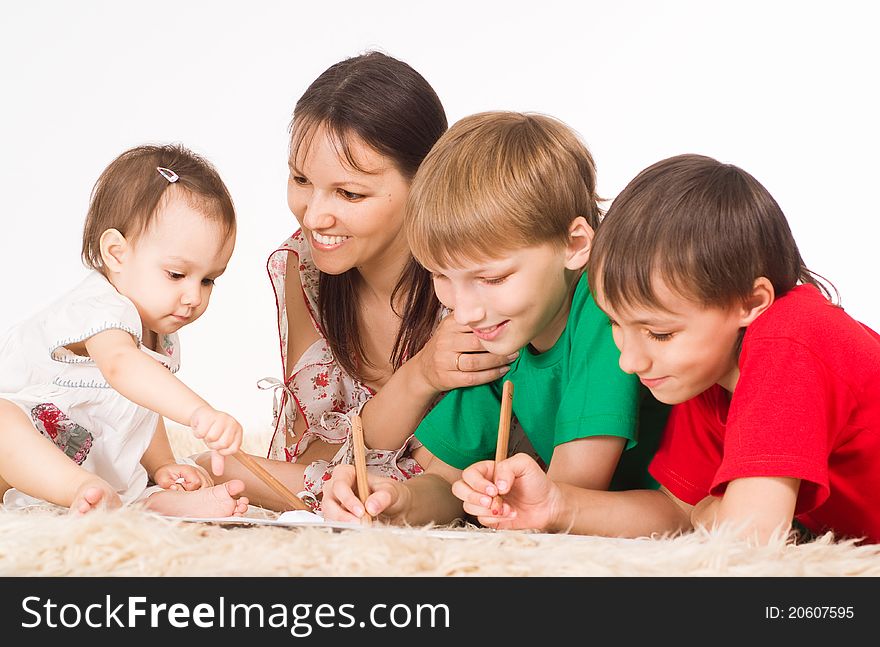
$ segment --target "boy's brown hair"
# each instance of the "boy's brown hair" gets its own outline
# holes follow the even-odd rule
[[[680,295],[707,306],[725,307],[747,298],[757,277],[766,277],[773,286],[776,297],[782,296],[800,282],[815,285],[829,298],[830,292],[805,265],[781,208],[764,186],[741,168],[702,155],[686,154],[665,159],[643,170],[621,192],[613,202],[595,236],[588,265],[588,277],[593,294],[600,293],[614,307],[644,306],[663,308],[655,290],[655,278],[659,278]]]
[[[592,156],[573,130],[559,120],[540,114],[496,111],[479,113],[459,120],[439,139],[417,172],[407,201],[405,228],[413,255],[426,266],[448,266],[485,258],[495,258],[515,249],[545,243],[565,245],[568,241],[570,223],[578,216],[583,216],[594,230],[598,225],[601,213],[596,192],[596,171]]]
[[[100,244],[101,235],[108,229],[117,229],[129,242],[133,242],[149,228],[162,201],[172,196],[184,199],[208,218],[220,223],[227,237],[236,231],[236,220],[234,206],[228,190],[213,165],[201,156],[178,144],[143,145],[125,151],[112,161],[99,177],[93,189],[84,227],[82,246],[82,258],[85,266],[103,272]],[[172,184],[156,167],[168,169],[177,175],[178,179]]]

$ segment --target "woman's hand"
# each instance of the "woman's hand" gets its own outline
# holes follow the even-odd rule
[[[458,324],[452,316],[447,316],[440,323],[432,336],[425,345],[414,357],[417,362],[424,380],[435,392],[443,392],[456,388],[488,383],[496,380],[508,372],[510,363],[517,358],[518,352],[508,356],[495,355],[486,351],[468,326]]]
[[[440,394],[456,388],[483,384],[495,381],[508,372],[510,364],[518,355],[500,356],[486,352],[478,339],[467,326],[457,324],[452,316],[447,316],[440,323],[424,347],[395,371],[375,396],[366,403],[361,412],[366,445],[373,448],[398,448],[414,433],[427,411]]]
[[[407,504],[406,489],[391,478],[374,476],[368,477],[371,493],[363,505],[355,492],[356,474],[354,466],[341,463],[334,468],[331,479],[322,487],[322,507],[324,518],[328,520],[347,522],[357,522],[366,514],[375,517],[381,517],[385,520],[393,521],[404,513]]]

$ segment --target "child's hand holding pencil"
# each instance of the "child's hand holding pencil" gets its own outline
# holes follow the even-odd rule
[[[561,486],[554,483],[535,460],[525,453],[519,453],[498,463],[492,460],[481,461],[470,466],[463,471],[460,479],[453,484],[452,493],[463,502],[464,512],[473,516],[484,526],[499,529],[540,529],[550,532],[565,531],[571,520],[571,511],[568,506]],[[503,502],[494,508],[499,499]]]
[[[495,460],[481,461],[470,466],[463,471],[460,479],[453,484],[452,493],[463,502],[464,512],[477,518],[480,523],[488,527],[511,529],[553,528],[563,515],[561,491],[547,476],[535,460],[524,453],[507,458],[512,409],[513,385],[509,380],[503,387]]]

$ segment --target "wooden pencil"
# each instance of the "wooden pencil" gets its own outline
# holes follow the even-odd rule
[[[512,405],[514,386],[511,381],[505,381],[503,387],[496,448],[495,461],[497,463],[507,458],[512,411]],[[500,513],[503,506],[503,501],[500,495],[496,495],[491,502],[491,509]]]
[[[361,418],[358,414],[354,414],[352,418],[352,445],[356,475],[358,494],[361,504],[365,503],[370,494],[366,467],[365,444]],[[361,519],[362,523],[369,525],[372,519],[367,512]]]
[[[240,450],[233,455],[242,465],[250,471],[262,481],[286,503],[294,509],[312,511],[307,504],[306,504],[280,481],[269,472],[252,457],[244,452]]]

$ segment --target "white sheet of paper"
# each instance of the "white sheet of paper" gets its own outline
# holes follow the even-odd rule
[[[246,514],[241,516],[204,518],[182,517],[165,517],[181,521],[225,524],[230,525],[267,525],[289,527],[322,527],[337,530],[353,530],[387,532],[406,535],[413,534],[448,539],[476,538],[483,534],[495,534],[495,531],[489,530],[426,528],[414,528],[379,524],[375,523],[371,526],[366,526],[356,523],[327,521],[319,514],[302,510],[293,510],[282,513],[275,518],[265,516],[270,512],[258,507],[250,506]],[[594,541],[598,539],[588,536],[566,535],[554,535],[558,537],[565,537],[569,540]],[[614,539],[619,542],[650,541],[638,539]],[[543,533],[530,533],[522,530],[522,533],[538,537],[547,536]],[[521,531],[497,531],[499,533],[519,534]]]
[[[322,516],[313,512],[302,510],[292,510],[281,513],[278,517],[267,517],[265,511],[250,505],[246,514],[239,516],[217,517],[184,517],[168,516],[167,518],[182,521],[242,525],[304,526],[318,526],[344,529],[362,528],[361,524],[324,521]]]
[[[165,517],[181,521],[224,524],[229,525],[266,525],[292,527],[304,526],[323,527],[341,530],[368,530],[373,529],[397,534],[418,533],[424,534],[429,536],[458,539],[473,535],[475,533],[461,530],[426,529],[399,527],[376,524],[367,527],[356,522],[341,522],[327,521],[319,514],[302,510],[292,510],[281,513],[277,518],[267,516],[268,512],[256,506],[249,506],[248,512],[241,516],[217,517]]]

